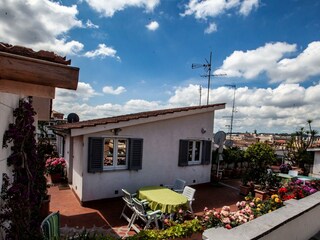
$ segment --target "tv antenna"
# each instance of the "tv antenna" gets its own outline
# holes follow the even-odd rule
[[[201,75],[201,77],[208,77],[208,82],[207,99],[207,106],[209,103],[210,85],[211,76],[215,77],[216,76],[224,76],[227,74],[211,74],[211,70],[212,56],[212,52],[210,52],[210,56],[209,61],[206,59],[205,58],[206,63],[202,64],[192,64],[192,69],[199,68],[204,68],[204,69],[206,73],[205,75]]]
[[[233,122],[235,110],[235,101],[236,85],[234,84],[226,84],[225,86],[229,87],[233,89],[234,89],[233,97],[232,110],[230,126],[230,139],[231,141],[233,126]]]

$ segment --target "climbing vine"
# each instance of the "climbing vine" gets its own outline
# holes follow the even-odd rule
[[[3,203],[0,210],[0,225],[6,234],[6,239],[42,239],[40,231],[40,225],[42,220],[40,214],[40,208],[42,200],[46,197],[47,193],[46,179],[44,175],[45,167],[45,161],[39,157],[37,153],[37,148],[34,121],[35,112],[32,106],[32,98],[28,98],[19,100],[19,106],[13,111],[14,123],[9,124],[9,128],[5,132],[3,138],[3,148],[8,148],[10,142],[12,153],[7,160],[7,164],[12,167],[13,177],[12,183],[7,175],[4,176],[3,181],[1,196]]]

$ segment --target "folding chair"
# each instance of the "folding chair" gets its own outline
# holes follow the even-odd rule
[[[169,188],[176,192],[181,193],[182,193],[184,188],[186,184],[186,181],[185,181],[181,179],[176,179],[173,185],[165,185],[165,187]]]
[[[141,231],[134,225],[135,221],[139,218],[143,221],[145,222],[144,230],[145,229],[147,229],[153,221],[155,224],[157,229],[159,229],[159,227],[158,220],[162,220],[161,219],[162,214],[160,210],[153,211],[151,210],[146,210],[146,207],[144,203],[135,198],[131,199],[133,200],[134,208],[135,212],[128,227],[130,229],[127,231],[130,231],[131,227],[137,232]]]
[[[129,224],[131,220],[132,214],[131,216],[131,217],[127,216],[125,212],[126,208],[127,208],[131,209],[133,213],[131,214],[135,213],[134,212],[132,198],[136,196],[135,192],[134,194],[129,193],[127,190],[123,189],[122,188],[123,196],[122,198],[125,203],[125,204],[121,213],[120,218],[123,217],[128,221]]]
[[[195,189],[188,186],[186,186],[183,191],[182,194],[183,195],[187,197],[188,201],[188,207],[192,215],[194,215],[194,213],[192,207],[192,203],[195,199],[194,200],[194,195],[196,190]]]
[[[59,240],[60,238],[60,217],[59,210],[58,212],[54,212],[49,215],[42,221],[41,226],[41,230],[45,240]]]

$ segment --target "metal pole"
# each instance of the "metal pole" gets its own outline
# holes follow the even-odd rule
[[[231,86],[234,88],[233,104],[232,109],[231,121],[230,130],[230,141],[232,136],[233,123],[234,113],[235,103],[235,99],[236,85]]]
[[[208,86],[207,101],[207,105],[209,105],[209,101],[210,87],[211,70],[212,53],[211,51],[210,54],[210,61],[208,65],[208,73],[209,71],[208,78]]]

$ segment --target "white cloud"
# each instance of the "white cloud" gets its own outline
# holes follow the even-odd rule
[[[249,15],[253,8],[258,8],[259,4],[259,0],[244,0],[241,4],[241,6],[239,12],[240,14],[245,16]]]
[[[286,54],[296,51],[296,44],[289,44],[282,42],[278,42],[276,43],[268,43],[263,46],[258,48],[254,50],[242,51],[235,51],[223,61],[223,65],[214,73],[217,74],[226,73],[228,77],[243,77],[247,79],[251,79],[255,78],[260,74],[264,72],[268,72],[272,69],[276,67],[278,61]]]
[[[317,106],[320,99],[320,82],[317,85],[306,88],[296,84],[282,84],[275,88],[255,88],[241,87],[236,89],[236,112],[234,116],[233,131],[254,131],[255,129],[259,132],[285,132],[290,133],[294,131],[305,124],[307,119],[312,119],[314,129],[320,129],[320,118]],[[105,117],[145,111],[183,106],[199,105],[199,86],[191,84],[185,87],[178,87],[175,91],[173,96],[165,102],[149,101],[138,99],[129,100],[123,104],[115,104],[107,103],[99,105],[90,105],[82,101],[82,97],[90,98],[98,94],[88,84],[80,83],[77,91],[65,90],[59,89],[53,106],[55,110],[67,114],[71,112],[75,112],[79,115],[81,120]],[[219,130],[229,131],[226,125],[230,125],[230,119],[232,108],[232,104],[234,89],[223,87],[210,90],[210,103],[226,103],[226,109],[217,111],[215,115],[215,132]],[[202,95],[202,104],[206,104],[207,93],[207,89],[203,88]],[[70,93],[69,95],[61,94],[61,91]]]
[[[56,2],[45,0],[11,0],[9,1],[1,1],[0,6],[1,12],[6,14],[0,14],[0,31],[1,41],[16,45],[22,45],[37,50],[46,50],[53,51],[61,55],[72,54],[76,54],[83,49],[83,44],[74,40],[69,41],[66,35],[70,29],[82,27],[82,22],[76,18],[78,11],[76,5],[68,6],[64,6]]]
[[[76,91],[72,90],[57,88],[56,93],[56,99],[55,104],[57,101],[59,105],[63,103],[67,104],[71,102],[81,102],[86,101],[95,96],[100,95],[100,94],[95,91],[91,86],[89,83],[79,82],[78,81],[78,86]]]
[[[127,91],[126,90],[123,86],[120,86],[115,89],[111,86],[106,86],[104,87],[103,88],[103,92],[107,94],[116,95],[118,95]]]
[[[99,28],[99,26],[92,23],[91,20],[88,19],[86,23],[86,27],[88,28],[92,28],[97,29]]]
[[[228,77],[242,77],[246,79],[253,79],[257,77],[261,74],[266,73],[272,83],[284,82],[287,83],[300,83],[305,81],[312,77],[320,75],[320,70],[319,66],[320,60],[320,40],[309,44],[307,48],[304,51],[294,58],[283,58],[288,54],[296,52],[297,48],[297,44],[290,44],[282,42],[272,43],[268,43],[254,50],[242,51],[235,51],[223,61],[223,65],[213,73],[217,74],[226,73]]]
[[[99,44],[97,49],[95,50],[86,52],[84,55],[86,57],[92,58],[99,57],[103,58],[108,57],[116,58],[119,62],[121,60],[119,56],[116,55],[117,51],[111,47],[109,47],[104,44]]]
[[[157,21],[154,21],[150,22],[147,26],[146,24],[146,28],[150,30],[150,31],[154,31],[158,29],[159,27],[159,25]]]
[[[210,23],[208,27],[206,28],[204,32],[207,34],[210,34],[217,31],[217,25],[214,23]]]
[[[96,11],[107,17],[112,17],[115,13],[115,12],[124,10],[126,8],[131,7],[135,7],[144,8],[144,9],[149,12],[154,10],[153,9],[160,3],[160,0],[85,0],[89,5],[92,8]]]
[[[319,66],[320,62],[320,41],[314,41],[316,42],[311,42],[305,50],[295,58],[290,58],[292,59],[285,58],[278,62],[275,69],[270,69],[269,74],[272,82],[279,82],[284,81],[290,83],[297,83],[302,82],[306,80],[310,77],[320,75],[320,70]]]
[[[206,19],[209,17],[215,17],[219,15],[223,14],[227,11],[233,9],[240,12],[239,14],[246,16],[251,12],[254,7],[257,8],[259,4],[258,0],[232,0],[228,1],[222,0],[205,0],[207,1],[199,0],[189,0],[189,3],[185,7],[186,9],[184,13],[180,14],[182,16],[193,15],[197,19]]]

